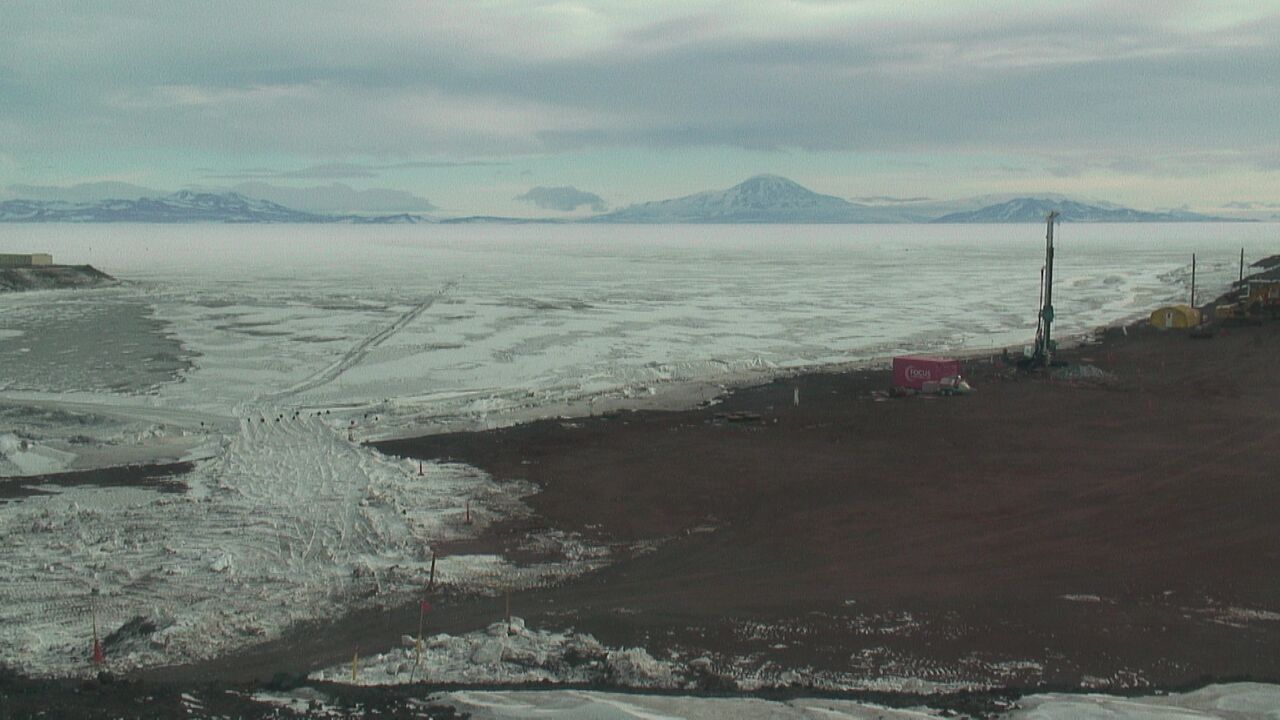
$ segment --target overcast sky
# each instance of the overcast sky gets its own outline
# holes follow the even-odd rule
[[[323,2],[319,0],[230,2],[6,2],[0,51],[0,184],[64,185],[109,179],[162,188],[235,184],[249,180],[294,186],[343,183],[357,189],[390,188],[425,198],[446,213],[548,214],[527,199],[532,188],[575,188],[613,207],[734,184],[751,175],[770,171],[839,197],[892,196],[951,198],[987,193],[1051,191],[1091,196],[1145,208],[1218,208],[1230,202],[1280,203],[1280,3],[1272,1],[936,2],[879,1],[621,2]]]

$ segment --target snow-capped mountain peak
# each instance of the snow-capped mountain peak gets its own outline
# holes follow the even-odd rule
[[[630,206],[595,218],[598,222],[751,223],[824,222],[874,222],[876,210],[832,196],[817,193],[785,177],[765,174],[752,177],[728,189],[707,191],[669,200],[650,202]]]

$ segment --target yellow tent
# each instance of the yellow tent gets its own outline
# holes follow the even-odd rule
[[[1150,315],[1150,323],[1156,328],[1185,328],[1194,327],[1200,324],[1201,318],[1199,311],[1187,305],[1172,305],[1157,309]]]

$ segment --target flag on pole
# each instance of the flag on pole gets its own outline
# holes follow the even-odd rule
[[[92,650],[91,659],[94,664],[100,665],[105,663],[105,655],[98,636],[98,629],[96,619],[96,605],[93,600],[99,593],[98,588],[93,588],[90,595],[90,607],[92,623]]]

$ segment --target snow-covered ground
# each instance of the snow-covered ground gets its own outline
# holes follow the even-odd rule
[[[577,690],[533,690],[493,691],[463,690],[429,697],[431,704],[450,705],[478,720],[526,720],[534,718],[590,718],[594,720],[766,720],[923,720],[956,716],[955,712],[924,707],[893,708],[860,701],[829,698],[799,698],[782,701],[748,697],[701,697],[670,694],[654,695]],[[996,709],[1005,720],[1261,720],[1280,718],[1280,686],[1251,683],[1214,684],[1192,692],[1129,698],[1100,695],[1041,694],[1024,697]],[[291,692],[259,693],[253,698],[264,704],[306,711],[316,717],[342,717],[322,690],[306,687]]]
[[[714,395],[722,386],[819,365],[872,362],[902,351],[983,352],[1029,340],[1034,330],[1044,229],[1032,226],[609,227],[589,226],[34,226],[7,227],[0,251],[51,251],[58,262],[89,263],[128,282],[108,289],[0,294],[0,477],[163,460],[196,459],[186,494],[163,494],[142,488],[44,487],[49,493],[0,504],[0,590],[0,662],[43,673],[85,672],[91,596],[104,636],[137,617],[133,636],[116,638],[110,660],[124,667],[205,656],[275,634],[293,620],[331,615],[371,599],[407,598],[420,588],[432,544],[478,531],[487,519],[522,512],[520,485],[498,486],[472,467],[430,465],[427,474],[358,444],[366,439],[510,424],[535,417],[588,413],[621,405],[681,405]],[[1200,298],[1220,292],[1234,275],[1238,247],[1271,251],[1268,225],[1066,225],[1059,230],[1055,295],[1060,337],[1147,312],[1158,304],[1186,297],[1191,252],[1200,253]],[[601,563],[600,550],[589,548],[559,566],[516,569],[492,557],[446,557],[437,571],[444,582],[479,589],[541,582]],[[458,521],[468,499],[480,523]]]
[[[1098,694],[1076,695],[1055,693],[1029,696],[1019,701],[1020,707],[1008,716],[1014,720],[1063,720],[1070,719],[1091,720],[1260,720],[1280,718],[1280,686],[1255,683],[1234,683],[1208,686],[1192,692],[1143,697],[1125,698]]]
[[[643,648],[607,648],[591,635],[527,627],[522,618],[513,617],[510,623],[499,621],[485,629],[458,636],[437,633],[421,640],[405,635],[399,648],[314,672],[311,679],[368,685],[392,685],[424,681],[453,684],[508,685],[548,682],[605,685],[643,690],[727,690],[751,691],[775,687],[800,687],[831,692],[864,691],[908,693],[927,695],[988,688],[975,683],[938,683],[921,678],[884,675],[869,677],[854,673],[814,672],[806,668],[743,671],[735,660],[702,655],[684,658],[654,658]]]

